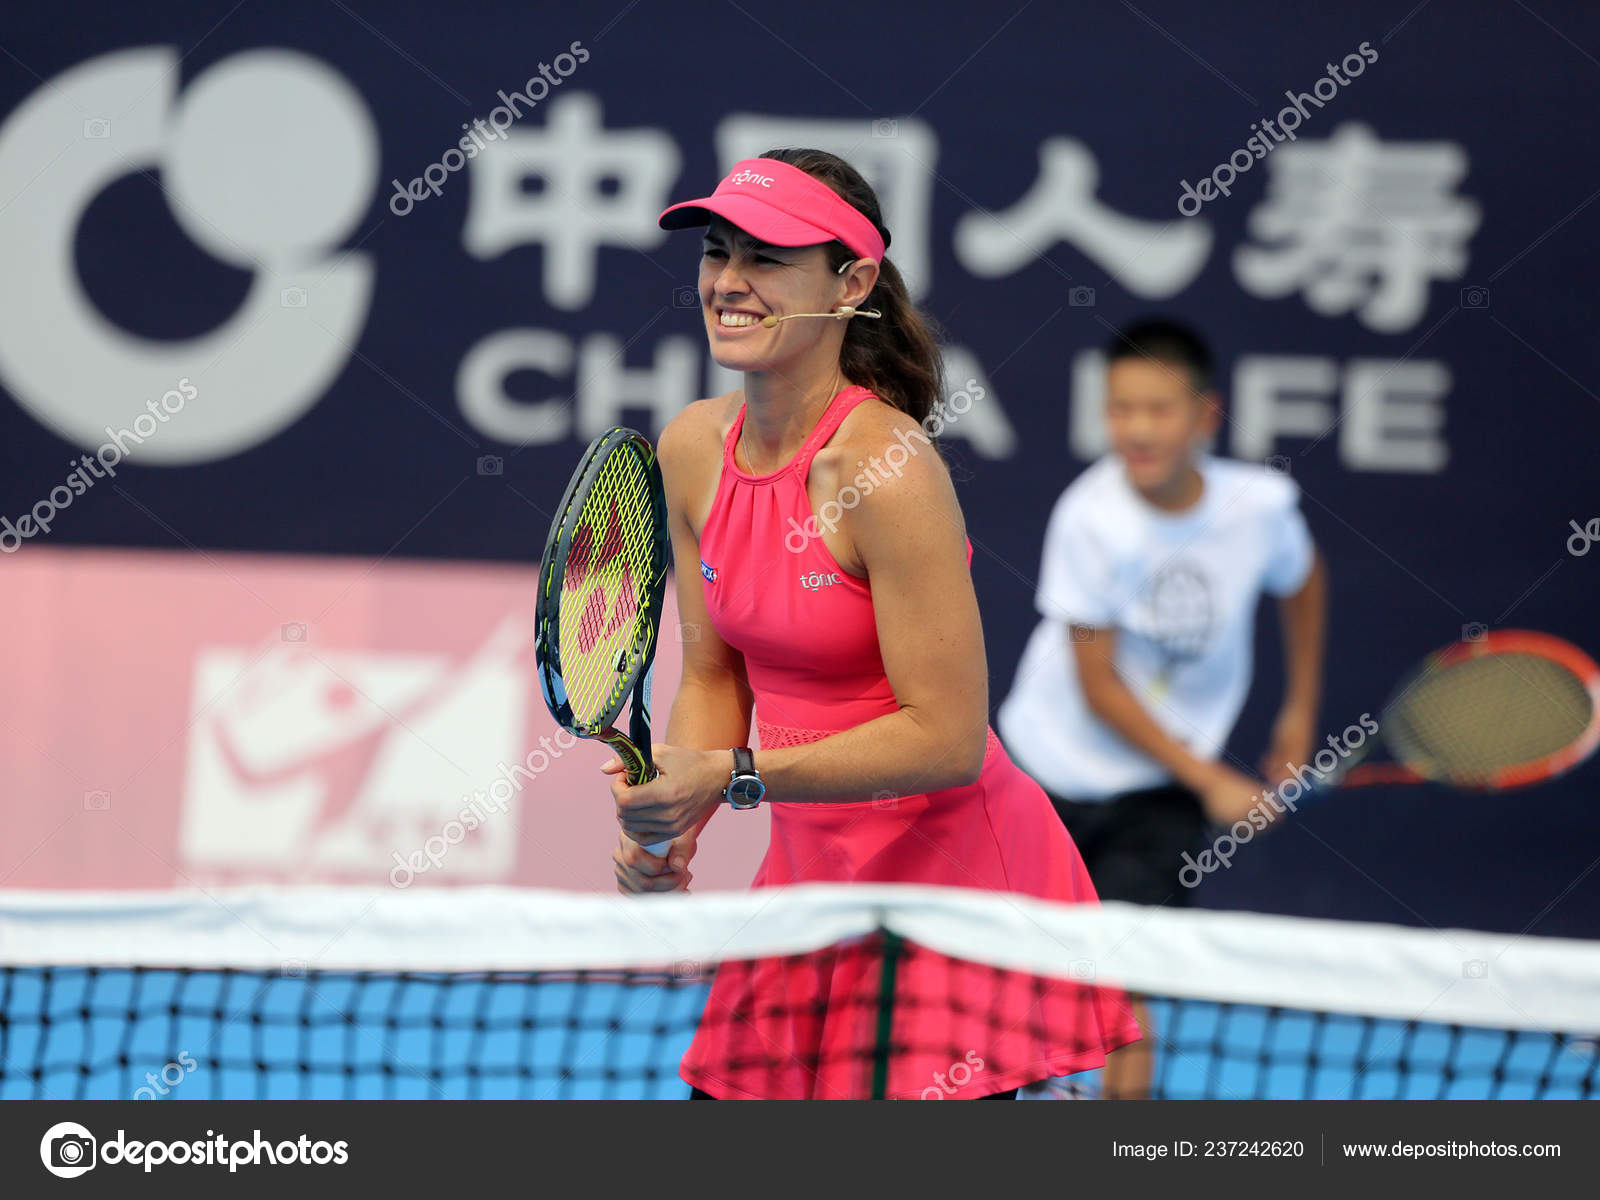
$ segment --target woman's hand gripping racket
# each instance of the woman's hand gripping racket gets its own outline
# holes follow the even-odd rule
[[[624,764],[629,785],[636,785],[658,774],[651,758],[650,688],[668,565],[669,539],[663,482],[654,447],[637,431],[619,427],[605,432],[588,447],[563,496],[542,557],[536,618],[536,661],[545,701],[556,721],[574,734],[610,744]],[[628,735],[619,731],[615,724],[631,693],[632,701]],[[665,854],[671,840],[644,846],[653,855]]]
[[[1503,630],[1441,648],[1424,659],[1396,688],[1379,716],[1377,732],[1307,795],[1312,798],[1335,788],[1434,781],[1465,790],[1488,792],[1511,790],[1555,777],[1585,761],[1600,744],[1600,668],[1584,651],[1554,636],[1533,631]],[[1395,761],[1381,764],[1363,763],[1381,739]]]

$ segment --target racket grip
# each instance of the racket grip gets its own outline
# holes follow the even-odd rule
[[[656,777],[660,772],[646,760],[639,765],[643,768],[639,773],[639,777],[635,778],[634,770],[628,771],[627,778],[630,786],[636,786],[640,783]],[[658,857],[663,856],[671,844],[672,838],[658,842],[643,845],[646,851]]]

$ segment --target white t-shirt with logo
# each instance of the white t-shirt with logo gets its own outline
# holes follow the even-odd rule
[[[1170,782],[1171,774],[1090,711],[1077,677],[1069,625],[1116,629],[1116,671],[1160,726],[1201,758],[1218,758],[1243,705],[1251,679],[1254,620],[1261,592],[1283,597],[1301,589],[1312,566],[1313,544],[1298,506],[1299,488],[1287,477],[1258,466],[1204,455],[1196,463],[1205,483],[1199,500],[1183,512],[1166,512],[1145,501],[1127,480],[1121,459],[1109,454],[1086,469],[1059,497],[1047,526],[1036,606],[1042,618],[1027,644],[1010,692],[997,713],[998,732],[1016,763],[1055,796],[1090,801]]]

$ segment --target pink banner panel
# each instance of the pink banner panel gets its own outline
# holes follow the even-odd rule
[[[0,562],[0,614],[10,632],[0,704],[1,887],[154,888],[262,882],[381,883],[396,886],[498,883],[605,891],[614,889],[610,858],[618,833],[607,783],[597,770],[610,751],[559,731],[541,700],[533,659],[534,566],[262,555],[30,548]],[[747,887],[767,843],[768,814],[719,812],[707,829],[694,865],[696,891]],[[654,684],[656,739],[661,740],[682,666],[674,594],[669,585]]]

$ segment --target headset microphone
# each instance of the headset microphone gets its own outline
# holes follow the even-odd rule
[[[838,319],[847,319],[854,316],[859,316],[877,319],[882,317],[881,311],[870,309],[859,309],[845,304],[833,312],[821,313],[798,313],[781,316],[768,316],[763,318],[761,324],[768,328],[776,327],[780,322],[797,317],[818,317]]]

